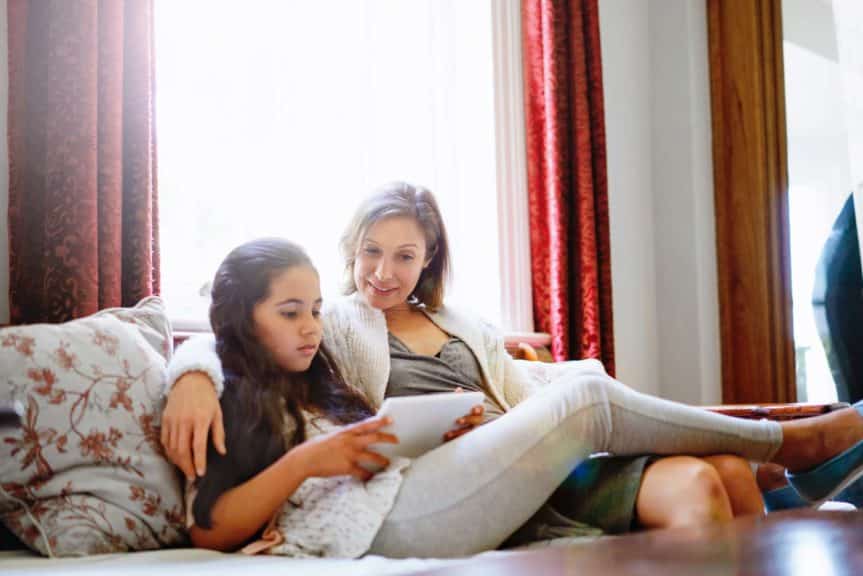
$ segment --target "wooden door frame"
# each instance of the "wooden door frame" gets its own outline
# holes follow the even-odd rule
[[[710,68],[717,253],[723,396],[724,403],[795,402],[796,396],[790,269],[787,160],[781,12],[781,0],[707,0],[709,56]]]

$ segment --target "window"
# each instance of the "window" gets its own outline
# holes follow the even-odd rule
[[[337,242],[360,199],[374,187],[390,180],[406,180],[429,187],[436,194],[447,223],[452,248],[454,279],[447,299],[512,330],[531,330],[527,236],[520,107],[519,35],[517,1],[461,0],[332,0],[314,2],[278,0],[159,0],[156,5],[157,105],[163,294],[178,328],[206,326],[207,294],[205,286],[230,248],[260,236],[283,236],[304,245],[320,271],[324,298],[336,298],[344,275]]]
[[[812,0],[783,0],[784,67],[788,144],[790,243],[795,346],[796,350],[798,399],[814,402],[836,401],[837,391],[812,305],[817,265],[834,223],[850,194],[856,194],[858,238],[863,239],[860,204],[863,199],[863,166],[858,160],[863,153],[863,9],[861,3],[850,0],[827,2]],[[827,329],[826,321],[822,321],[822,329]]]

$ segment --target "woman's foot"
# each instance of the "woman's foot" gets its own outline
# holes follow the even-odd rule
[[[863,439],[863,405],[851,407],[816,417],[791,421],[782,423],[783,431],[783,444],[772,461],[783,466],[791,472],[799,472],[811,469],[852,447]]]
[[[783,424],[784,437],[783,445],[773,461],[785,465],[788,470],[786,476],[796,492],[806,500],[816,505],[832,498],[863,476],[863,401],[847,409],[815,418]]]

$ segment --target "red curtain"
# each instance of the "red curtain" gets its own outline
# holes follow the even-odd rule
[[[528,177],[534,308],[537,328],[552,335],[552,355],[557,360],[572,358],[596,358],[601,360],[610,374],[614,373],[614,358],[605,136],[598,7],[597,0],[523,0],[522,10],[526,106]]]
[[[60,322],[111,306],[128,305],[159,290],[159,269],[156,180],[156,146],[154,129],[153,0],[8,0],[9,60],[9,132],[10,186],[9,191],[10,313],[12,323]]]

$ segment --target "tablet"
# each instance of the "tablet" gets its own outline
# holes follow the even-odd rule
[[[456,420],[469,414],[472,408],[484,403],[484,394],[480,392],[445,393],[447,392],[386,398],[377,414],[377,416],[389,416],[392,420],[392,424],[380,430],[397,435],[399,444],[373,444],[369,446],[370,450],[381,454],[388,458],[399,456],[415,458],[442,444],[444,434],[458,427]]]

